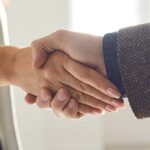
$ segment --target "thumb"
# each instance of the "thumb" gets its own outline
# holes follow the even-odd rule
[[[42,45],[42,40],[36,40],[31,43],[32,53],[32,67],[36,69],[40,68],[46,61],[48,57],[48,51],[47,53],[46,48],[45,50],[43,45],[42,47],[43,43]]]
[[[25,100],[28,104],[34,104],[36,101],[36,96],[32,95],[28,93],[27,95],[26,93]]]
[[[37,40],[35,40],[31,43],[32,53],[32,58],[33,56],[32,61],[33,59],[32,64],[33,68],[40,68],[46,61],[48,57],[48,54],[56,50],[58,50],[63,51],[64,49],[64,44],[65,46],[67,36],[66,36],[68,32],[64,30],[59,30],[55,32],[50,35]]]

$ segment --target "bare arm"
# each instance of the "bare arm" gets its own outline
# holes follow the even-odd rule
[[[0,46],[0,86],[7,85],[11,84],[10,83],[10,81],[9,81],[11,76],[13,72],[14,64],[14,57],[15,53],[20,49],[15,48],[17,47]]]
[[[69,92],[74,99],[72,100],[76,109],[75,112],[76,117],[80,116],[79,114],[93,113],[100,111],[105,110],[106,106],[110,106],[115,111],[116,107],[113,102],[117,100],[106,95],[102,92],[100,92],[108,88],[107,86],[113,86],[108,81],[104,82],[103,86],[99,87],[100,83],[105,80],[105,78],[92,69],[89,68],[71,59],[66,55],[59,52],[54,53],[49,57],[47,62],[43,68],[39,70],[32,69],[32,60],[31,49],[30,47],[21,49],[19,48],[8,46],[0,46],[0,66],[1,70],[0,83],[2,85],[7,85],[12,84],[20,87],[27,92],[37,96],[40,91],[40,89],[45,88],[50,90],[54,95],[60,88],[65,87]],[[49,108],[50,103],[53,104],[51,101],[47,101],[47,105]],[[118,101],[118,105],[121,106],[124,104]],[[80,101],[80,105],[76,104]]]

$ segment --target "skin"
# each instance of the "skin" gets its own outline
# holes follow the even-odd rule
[[[63,52],[67,54],[74,59],[94,69],[98,72],[105,77],[107,76],[104,62],[103,53],[103,37],[79,33],[63,30],[59,30],[47,36],[37,40],[33,41],[31,45],[32,46],[33,60],[33,67],[37,69],[41,67],[46,61],[48,57],[48,54],[54,51],[58,50]],[[111,96],[109,97],[119,98],[121,95],[115,86],[111,84],[110,85],[106,84],[108,88],[103,91],[106,95]],[[26,101],[30,103],[32,97],[32,103],[39,101],[39,99],[44,99],[42,96],[44,95],[39,94],[37,98],[32,95],[28,94],[26,100]],[[107,106],[106,105],[105,110],[111,112],[115,111],[111,107]],[[99,85],[100,86],[104,86],[107,82],[105,78],[103,79]],[[60,104],[59,98],[55,97],[53,98],[55,102]],[[122,105],[116,105],[117,108],[121,108],[124,107],[123,102],[121,99]],[[42,88],[42,92],[48,93],[52,92]],[[69,93],[64,94],[64,96],[66,96],[66,101],[68,101]],[[51,108],[55,110],[58,108],[56,107]],[[60,113],[62,113],[61,110]]]
[[[0,80],[0,85],[14,85],[20,87],[29,93],[36,96],[40,93],[44,89],[51,91],[52,97],[55,93],[58,98],[60,102],[67,106],[67,109],[63,108],[62,105],[55,104],[55,101],[46,100],[45,103],[37,100],[37,103],[39,103],[40,107],[44,108],[52,106],[53,107],[57,105],[57,109],[53,110],[57,112],[61,111],[66,117],[70,113],[72,114],[71,118],[78,118],[86,114],[91,114],[102,113],[103,109],[104,111],[107,104],[110,107],[115,110],[116,108],[112,103],[117,100],[110,97],[105,94],[106,89],[108,88],[107,85],[111,85],[113,87],[109,81],[103,86],[99,86],[101,81],[105,80],[105,78],[97,73],[96,71],[72,59],[68,56],[60,52],[56,52],[50,55],[45,65],[40,69],[32,69],[32,55],[30,47],[24,48],[1,46],[0,49],[0,60],[4,63],[1,63]],[[64,100],[63,95],[66,91],[70,93],[68,98],[69,102]],[[117,103],[121,106],[123,105],[122,102]],[[59,95],[56,93],[59,89]],[[61,89],[63,88],[68,90]]]
[[[46,105],[47,101],[51,102],[51,107],[56,114],[63,114],[65,117],[74,118],[75,115],[76,117],[76,113],[78,109],[78,106],[80,106],[75,99],[71,99],[71,96],[68,90],[64,88],[58,89],[57,93],[54,96],[52,93],[49,89],[45,88],[44,88],[40,90],[37,96],[36,96],[32,94],[27,94],[25,98],[26,102],[30,104],[34,104],[36,101],[36,103],[38,106],[43,108],[47,106]],[[9,2],[9,0],[3,0],[5,7],[8,8]],[[106,105],[107,110],[112,112],[115,109],[112,107],[107,107],[110,105]],[[95,111],[91,113],[99,114],[100,113],[104,113],[104,111],[95,110]],[[71,111],[73,110],[69,107],[71,106],[75,106],[73,107],[75,111]],[[88,111],[86,110],[82,107],[82,109],[88,113],[89,113],[89,109]],[[115,111],[118,107],[119,108],[120,104],[119,106],[117,103]],[[114,97],[119,97],[117,93],[115,96],[111,96]],[[63,101],[59,99],[61,98],[59,97],[63,97]],[[78,61],[78,57],[79,56],[75,57]],[[33,42],[33,49],[34,47],[34,43],[36,42]],[[83,59],[79,59],[80,62]],[[86,64],[83,60],[82,62]],[[88,62],[87,64],[90,66],[90,65]],[[59,34],[60,32],[61,31],[57,32]],[[43,63],[41,60],[40,63]],[[72,54],[73,50],[70,54]],[[5,75],[4,75],[5,77],[7,76]],[[121,101],[123,102],[121,99],[120,103]],[[4,84],[6,84],[5,82]],[[123,103],[122,104],[123,107]],[[46,62],[46,59],[45,60]]]

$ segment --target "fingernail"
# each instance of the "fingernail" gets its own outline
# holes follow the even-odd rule
[[[115,108],[109,105],[108,104],[105,108],[105,110],[109,112],[113,112],[117,111]]]
[[[61,90],[56,94],[56,98],[60,101],[62,101],[66,100],[67,97],[65,93]]]
[[[93,113],[96,115],[101,115],[105,114],[105,111],[98,109],[94,109]]]
[[[121,107],[119,108],[123,110],[126,108],[125,104]]]
[[[107,91],[108,94],[112,97],[116,98],[120,98],[121,96],[120,92],[112,88],[109,88]]]
[[[102,111],[99,109],[94,109],[93,112],[93,114],[97,115],[101,114]]]
[[[48,95],[48,93],[41,93],[41,100],[43,100],[45,102],[49,101],[51,99],[51,95]]]
[[[122,103],[116,100],[114,100],[113,99],[112,104],[117,107],[121,106]]]

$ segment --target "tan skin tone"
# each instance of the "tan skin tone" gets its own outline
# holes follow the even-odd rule
[[[47,58],[48,54],[49,53],[56,50],[62,51],[70,56],[74,59],[87,65],[95,69],[103,75],[104,77],[107,76],[103,57],[103,50],[102,45],[103,41],[103,37],[90,35],[86,34],[73,32],[64,30],[59,30],[47,36],[32,42],[33,61],[33,65],[36,69],[40,67],[41,67],[41,65],[45,63]],[[51,93],[52,92],[47,89],[41,89],[41,94],[38,95],[38,97],[28,94],[26,97],[26,101],[30,103],[38,102],[38,106],[41,107],[39,102],[40,100],[42,104],[43,103],[42,99],[44,99],[44,95],[47,95]],[[111,97],[120,97],[120,94],[115,86],[113,86],[113,93],[108,93],[106,88],[103,92]],[[52,106],[52,110],[57,110],[57,106],[62,105],[58,98],[54,96],[53,98],[55,101],[56,105]],[[104,80],[99,80],[100,84],[99,86],[106,86],[107,84],[105,77]],[[106,105],[105,110],[111,112],[115,111],[110,107]],[[63,96],[65,97],[66,95],[66,101],[69,101],[69,93],[65,92]],[[122,105],[115,105],[117,109],[124,107],[123,102]],[[107,87],[112,89],[111,85],[107,86]],[[68,114],[67,116],[72,116],[72,114]],[[58,90],[58,94],[59,96],[59,92]],[[62,113],[61,111],[58,112]]]
[[[39,92],[37,96],[37,97],[32,94],[33,95],[29,94],[26,97],[26,101],[31,104],[35,103],[35,99],[38,106],[43,108],[47,107],[47,103],[51,103],[51,108],[52,108],[54,112],[61,113],[67,117],[71,118],[75,118],[73,117],[76,116],[78,108],[78,107],[82,108],[81,111],[83,108],[83,114],[89,114],[87,113],[98,114],[102,112],[102,111],[96,109],[92,111],[84,108],[85,107],[80,107],[80,102],[78,105],[77,100],[71,98],[71,93],[70,95],[69,91],[64,88],[62,88],[58,89],[57,94],[54,96],[50,90],[51,89],[46,88],[42,88]],[[122,103],[121,105],[117,105],[117,107],[109,107],[113,109],[110,110],[111,112],[117,110],[115,109],[123,106],[122,99],[120,102]],[[9,2],[8,0],[3,0],[5,7],[8,8]],[[81,61],[77,55],[76,59],[82,62],[83,61],[83,63],[90,65],[92,64],[85,63],[83,60]],[[63,101],[61,100],[60,102],[60,97],[64,97]],[[72,107],[69,106],[74,106],[74,111],[72,111]],[[45,99],[48,101],[44,101],[40,99]],[[1,84],[5,84],[7,83],[3,83]],[[11,49],[10,46],[9,49]],[[73,54],[72,52],[71,55]],[[104,68],[103,70],[105,71]],[[4,76],[6,77],[5,74]],[[108,106],[110,105],[105,105]]]
[[[48,58],[47,62],[42,69],[38,70],[32,68],[32,56],[30,47],[21,49],[14,47],[0,46],[0,57],[2,62],[0,68],[1,66],[1,77],[0,81],[1,85],[8,85],[10,84],[18,86],[25,90],[27,92],[37,96],[41,89],[45,88],[50,90],[54,95],[58,89],[62,88],[66,88],[70,92],[72,101],[70,105],[68,105],[69,109],[71,107],[71,111],[74,111],[72,118],[78,118],[83,115],[89,113],[93,114],[97,113],[101,113],[105,108],[106,104],[111,106],[115,111],[116,107],[112,106],[112,102],[116,99],[108,97],[103,91],[108,87],[103,86],[103,87],[99,86],[98,81],[104,80],[104,77],[99,75],[97,72],[73,60],[68,56],[62,53],[58,52],[53,54]],[[43,107],[49,107],[51,102],[47,101],[47,104],[44,104]],[[108,80],[107,85],[113,86]],[[74,106],[78,106],[78,110],[74,109],[73,110]],[[120,101],[120,106],[123,105]],[[64,115],[67,114],[65,111]]]

